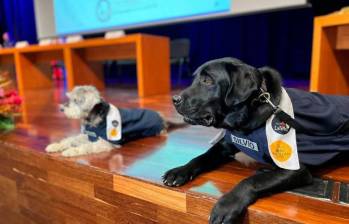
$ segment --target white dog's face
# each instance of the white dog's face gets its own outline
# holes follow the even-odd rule
[[[73,119],[85,119],[94,106],[101,101],[101,99],[99,93],[95,87],[91,86],[76,86],[71,92],[67,92],[66,94],[68,98],[68,102],[60,105],[60,109],[68,118]]]

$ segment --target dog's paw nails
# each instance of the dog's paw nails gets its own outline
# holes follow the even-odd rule
[[[176,180],[173,182],[173,186],[178,187],[182,185],[183,185],[180,181]]]
[[[195,175],[193,173],[191,169],[186,166],[182,166],[170,170],[166,172],[163,176],[163,183],[168,186],[173,187],[178,187],[183,185],[189,181],[190,180],[194,179]]]
[[[169,182],[171,181],[165,180],[164,183],[166,186],[172,187],[173,185],[173,183]]]

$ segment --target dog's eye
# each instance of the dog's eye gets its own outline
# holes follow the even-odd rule
[[[213,79],[209,76],[205,75],[200,77],[200,82],[205,85],[213,85]]]
[[[84,99],[74,99],[74,103],[77,104],[82,104],[84,101]]]

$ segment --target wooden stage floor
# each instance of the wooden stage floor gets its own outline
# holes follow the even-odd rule
[[[131,142],[111,152],[73,158],[64,158],[57,154],[48,154],[43,150],[48,143],[79,132],[79,122],[68,120],[58,111],[58,104],[65,99],[63,90],[51,90],[30,92],[24,97],[23,114],[14,132],[0,135],[0,223],[138,223],[171,223],[186,224],[207,223],[210,210],[219,196],[228,191],[241,180],[255,172],[253,168],[249,169],[232,162],[214,171],[202,175],[185,186],[177,188],[168,188],[161,183],[161,176],[166,170],[183,164],[208,149],[208,141],[218,130],[195,126],[190,126],[172,131],[166,136],[153,137]],[[250,207],[244,217],[244,223],[349,223],[349,206],[338,203],[338,190],[340,182],[349,183],[349,166],[330,167],[316,172],[319,176],[336,181],[331,200],[320,200],[289,193],[282,193],[262,199]],[[161,111],[167,118],[179,118],[171,104],[171,97],[167,95],[138,99],[135,90],[109,90],[104,91],[105,98],[119,107],[142,107]]]

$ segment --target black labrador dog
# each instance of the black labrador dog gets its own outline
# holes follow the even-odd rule
[[[180,186],[191,180],[201,173],[214,169],[221,165],[230,161],[233,155],[242,150],[257,161],[273,165],[275,168],[268,172],[260,172],[242,181],[234,188],[218,200],[213,209],[210,216],[210,223],[214,224],[229,223],[236,221],[242,212],[259,198],[268,194],[280,192],[312,183],[312,176],[307,167],[321,165],[349,149],[349,97],[324,95],[293,89],[282,89],[281,78],[278,72],[267,67],[257,69],[234,58],[223,58],[206,62],[194,72],[195,77],[192,84],[178,95],[173,96],[173,102],[177,110],[184,118],[186,122],[195,125],[211,126],[226,130],[225,136],[220,139],[205,153],[193,159],[185,165],[167,171],[163,177],[164,184],[168,186]],[[249,138],[257,130],[265,130],[266,121],[275,113],[275,106],[279,105],[283,90],[287,92],[293,105],[295,120],[301,125],[302,129],[297,131],[296,137],[298,149],[299,167],[293,170],[278,167],[272,159],[266,145],[260,144],[259,140]],[[260,99],[266,92],[269,97],[269,102]],[[289,124],[282,123],[287,133],[291,128]]]

